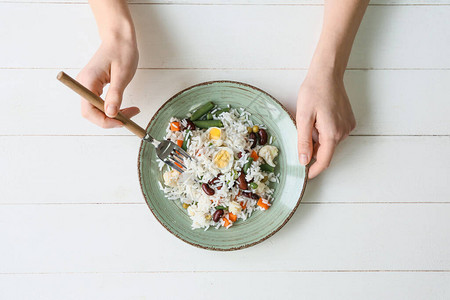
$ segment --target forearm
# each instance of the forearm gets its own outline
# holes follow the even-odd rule
[[[128,6],[127,1],[125,0],[89,0],[89,3],[94,14],[97,24],[100,36],[103,41],[110,39],[116,39],[127,40],[132,43],[136,43],[136,38],[134,26]]]
[[[327,70],[332,71],[335,75],[342,76],[346,68],[354,40],[368,4],[370,0],[330,0],[325,1],[324,12],[324,20],[321,35],[311,63],[310,72],[315,72],[315,70]]]

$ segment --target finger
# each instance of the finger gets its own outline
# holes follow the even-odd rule
[[[88,89],[98,96],[102,95],[104,85],[97,74],[95,72],[88,69],[83,69],[78,75],[76,78],[77,80],[78,81]]]
[[[113,65],[111,67],[111,79],[109,88],[105,98],[105,104],[104,109],[107,116],[111,118],[116,116],[120,108],[122,101],[123,93],[125,88],[129,82],[129,80],[117,66]]]
[[[318,137],[318,133],[317,128],[314,127],[313,130],[312,134],[313,144],[313,150],[312,159],[316,159],[317,157],[317,152],[319,144]]]
[[[99,110],[91,104],[86,100],[82,98],[81,101],[81,112],[82,116],[91,122],[101,127],[106,128],[112,128],[121,127],[123,124],[119,121],[112,119],[106,117],[104,113]],[[103,91],[104,84],[99,76],[94,72],[87,70],[82,70],[82,72],[77,76],[77,80],[96,95],[100,96]]]
[[[319,138],[319,134],[317,128],[314,127],[313,130],[312,134],[312,138],[314,143],[318,143]]]
[[[319,142],[315,141],[314,140],[313,138],[313,153],[312,158],[316,160],[317,160],[317,152],[320,145]]]
[[[318,143],[317,154],[317,159],[315,163],[310,167],[308,175],[308,178],[311,179],[317,176],[329,166],[336,146],[336,142],[332,140],[326,140],[319,144]]]
[[[297,122],[298,144],[298,148],[299,160],[302,165],[306,165],[310,162],[313,152],[313,146],[312,135],[314,123],[314,117],[312,114],[308,116],[302,116],[298,114],[297,117]]]
[[[103,128],[118,128],[123,126],[122,122],[119,121],[108,117],[102,112],[98,109],[85,100],[83,98],[81,104],[83,114],[83,118],[84,117],[93,123]]]
[[[123,126],[123,123],[118,120],[107,117],[104,113],[99,110],[88,102],[83,99],[81,104],[83,108],[87,115],[86,118],[95,124],[103,128],[118,128]],[[125,117],[131,118],[141,112],[138,107],[130,107],[121,110],[121,112]]]

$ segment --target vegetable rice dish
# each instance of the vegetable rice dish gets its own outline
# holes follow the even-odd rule
[[[181,201],[182,206],[187,212],[192,221],[192,229],[201,228],[206,230],[210,227],[220,228],[222,226],[228,229],[239,220],[245,221],[256,210],[264,211],[270,208],[273,202],[274,185],[279,182],[279,175],[275,171],[278,148],[271,144],[275,141],[275,137],[270,135],[270,129],[261,124],[253,124],[250,114],[245,109],[232,107],[218,108],[211,102],[207,102],[183,119],[172,117],[169,122],[165,138],[177,144],[185,150],[193,159],[183,161],[187,169],[183,174],[169,167],[159,160],[159,166],[163,176],[163,183],[159,186],[169,200]]]

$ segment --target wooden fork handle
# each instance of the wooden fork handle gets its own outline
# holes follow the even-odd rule
[[[57,78],[60,81],[70,88],[93,105],[98,109],[104,112],[104,103],[103,99],[92,92],[77,81],[62,71],[58,73]],[[126,128],[136,135],[142,139],[146,136],[146,131],[141,127],[133,121],[119,112],[114,119],[118,120],[123,123]]]

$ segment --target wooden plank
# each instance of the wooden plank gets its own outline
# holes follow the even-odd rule
[[[450,74],[450,70],[406,70],[402,71],[382,70],[363,71],[359,70],[348,70],[345,79],[348,92],[358,124],[353,134],[360,135],[377,135],[381,134],[402,135],[450,135],[450,125],[447,119],[450,114],[450,102],[448,102]],[[103,130],[80,117],[78,96],[55,79],[57,70],[26,70],[0,70],[0,88],[3,92],[2,109],[7,112],[0,120],[0,135],[126,135],[131,134],[125,129]],[[143,112],[134,119],[144,127],[160,106],[173,95],[187,87],[205,81],[226,79],[246,82],[264,89],[282,102],[294,116],[298,89],[306,74],[304,70],[139,70],[126,92],[124,106],[138,105]],[[66,70],[71,76],[76,76],[78,70]],[[23,88],[25,82],[28,88]]]
[[[330,168],[314,180],[309,181],[304,199],[308,202],[450,202],[450,193],[447,188],[450,178],[450,137],[394,137],[351,137],[344,141],[337,149],[332,162]]]
[[[282,299],[327,299],[331,298],[352,299],[445,299],[450,297],[450,273],[343,273],[339,272],[331,273],[305,273],[287,272],[265,273],[243,273],[237,272],[215,273],[190,273],[100,274],[34,274],[0,275],[0,286],[4,297],[14,299],[132,299],[205,299],[209,298],[220,299],[229,299],[229,293],[250,299],[277,299],[282,295]],[[171,286],[177,288],[167,288]]]
[[[140,67],[149,68],[307,68],[319,35],[323,6],[309,6],[189,5],[133,5],[131,9],[137,28],[141,56]],[[79,68],[85,65],[99,45],[96,27],[88,5],[70,4],[62,5],[58,4],[2,3],[0,7],[0,33],[3,43],[0,68]],[[355,43],[349,66],[351,68],[450,68],[450,58],[447,54],[450,46],[448,17],[450,13],[450,6],[430,6],[413,5],[409,6],[371,6],[368,10]],[[30,26],[26,23],[17,24],[16,20],[25,15],[29,17]],[[48,45],[52,45],[52,51],[48,51]]]
[[[0,145],[0,168],[7,172],[1,172],[0,179],[2,183],[0,187],[1,202],[16,203],[69,203],[134,202],[145,203],[140,189],[137,171],[137,159],[140,140],[132,136],[127,137],[2,137]]]
[[[96,272],[241,271],[337,271],[391,271],[450,271],[450,226],[448,226],[450,204],[303,204],[284,229],[263,243],[243,251],[225,252],[208,251],[188,245],[167,232],[154,218],[145,204],[93,205],[2,205],[0,212],[0,238],[2,242],[0,249],[0,273]]]
[[[0,137],[0,169],[5,171],[0,173],[0,203],[145,203],[138,183],[137,164],[139,141],[136,137],[62,137]],[[316,179],[309,182],[303,200],[305,202],[449,202],[450,192],[447,186],[450,181],[450,137],[356,137],[350,137],[337,149],[331,167]]]

